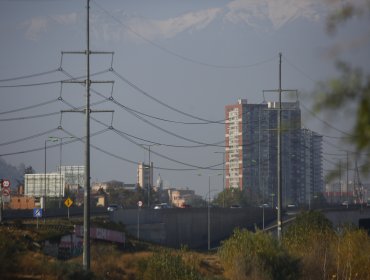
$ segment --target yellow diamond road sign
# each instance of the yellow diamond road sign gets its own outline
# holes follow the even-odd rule
[[[69,208],[73,203],[72,199],[71,199],[68,197],[64,202],[65,205]]]

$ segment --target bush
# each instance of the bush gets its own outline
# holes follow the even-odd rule
[[[298,259],[293,257],[286,252],[272,236],[262,232],[253,233],[246,230],[236,230],[230,238],[222,243],[221,247],[218,252],[227,277],[231,279],[239,280],[250,279],[278,280],[279,279],[298,279],[300,270]]]
[[[19,254],[20,252],[24,250],[24,244],[21,243],[5,232],[0,231],[0,275],[1,275],[6,278],[6,273],[11,273],[17,271],[17,265]]]
[[[336,237],[331,244],[331,248],[333,257],[332,266],[330,270],[330,275],[336,279],[370,279],[369,271],[370,259],[370,238],[366,232],[362,230],[348,228],[344,230],[344,232]]]
[[[322,214],[323,213],[310,211],[301,213],[292,224],[285,229],[283,236],[283,245],[293,256],[300,258],[302,266],[302,279],[325,279],[329,272],[328,271],[332,261],[332,253],[330,249],[331,243],[335,235],[331,222]]]
[[[181,280],[199,280],[203,279],[201,275],[197,272],[195,267],[185,264],[182,259],[181,254],[164,249],[158,252],[154,253],[149,259],[144,262],[140,263],[140,267],[142,274],[142,279],[147,280],[162,280],[166,279]]]

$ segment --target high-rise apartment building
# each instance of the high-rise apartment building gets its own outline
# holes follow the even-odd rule
[[[315,197],[318,193],[323,193],[324,181],[323,182],[322,153],[322,136],[310,130],[306,129],[301,130],[302,143],[301,156],[304,160],[305,165],[303,166],[302,175],[302,179],[304,183],[302,186],[301,191],[299,198],[299,202],[305,202],[310,204]]]
[[[149,164],[151,165],[140,162],[139,163],[137,171],[137,183],[140,188],[143,188],[148,189],[148,188],[153,186],[153,162],[152,162]]]
[[[259,104],[250,104],[244,99],[239,99],[237,104],[225,106],[226,132],[225,130],[226,151],[225,156],[226,188],[236,188],[246,191],[253,203],[266,203],[274,200],[277,194],[277,140],[278,134],[277,130],[278,102],[266,102]],[[302,203],[306,197],[302,195],[302,189],[307,188],[307,184],[311,184],[311,189],[318,185],[322,186],[321,143],[318,135],[312,137],[311,146],[314,160],[309,161],[302,153],[303,139],[301,129],[301,114],[298,102],[283,102],[282,107],[281,134],[282,190],[283,205]],[[317,174],[315,181],[304,181],[302,174],[307,171],[306,165]]]

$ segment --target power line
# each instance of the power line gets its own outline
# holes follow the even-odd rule
[[[9,88],[28,87],[39,86],[50,85],[60,83],[64,83],[73,81],[73,79],[71,80],[57,80],[44,82],[32,83],[23,84],[9,85],[0,85],[0,88]],[[89,76],[94,76],[103,74],[110,71],[107,69],[92,74]],[[85,76],[82,76],[74,78],[74,80],[85,78]],[[62,67],[57,70],[59,71],[63,71]]]
[[[0,79],[0,82],[6,82],[18,80],[30,78],[46,75],[59,71],[59,68],[55,69],[43,72],[31,74],[15,77],[10,78]]]
[[[210,123],[222,123],[223,121],[224,120],[213,121],[209,120],[187,113],[167,104],[164,102],[154,97],[127,79],[113,69],[111,69],[112,73],[114,74],[120,79],[136,90],[154,101],[171,110],[191,118]]]
[[[13,144],[20,142],[26,141],[32,139],[52,133],[58,130],[58,128],[54,128],[54,129],[49,130],[39,133],[33,135],[18,139],[6,142],[0,143],[0,146],[8,145]]]
[[[11,121],[28,120],[28,119],[41,118],[47,117],[60,114],[60,112],[51,112],[53,113],[49,113],[34,115],[30,116],[18,117],[2,119],[0,119],[0,122]]]
[[[249,68],[264,64],[276,59],[273,57],[254,63],[250,64],[232,65],[224,65],[208,63],[201,61],[182,55],[163,46],[145,37],[135,30],[118,19],[105,9],[95,1],[94,1],[98,8],[100,9],[115,21],[123,26],[132,33],[144,41],[153,46],[161,50],[166,53],[185,61],[195,64],[212,68],[225,69],[238,69]]]
[[[160,157],[167,159],[167,160],[175,162],[186,166],[193,167],[199,169],[210,169],[213,167],[221,165],[219,164],[215,165],[206,167],[202,167],[194,165],[179,161],[161,154],[160,153],[152,152],[155,154]],[[119,135],[127,140],[132,143],[140,147],[141,148],[145,149],[142,144],[140,144],[131,139],[124,135],[120,134]],[[110,126],[109,126],[98,120],[92,117],[91,118],[91,119],[100,124],[104,126],[108,129],[112,129],[114,127]],[[67,103],[69,102],[63,102],[75,110],[78,109],[73,106],[74,105]],[[119,131],[113,130],[114,131],[117,133]]]
[[[42,114],[27,116],[10,118],[0,119],[0,122],[11,121],[27,120],[30,119],[47,117],[61,114],[59,110],[58,112],[54,112]],[[91,104],[91,106],[99,105],[103,103],[107,102],[107,100],[102,100]],[[66,104],[69,104],[63,99],[59,99],[58,97],[58,101],[60,101]],[[79,110],[84,108],[84,106],[83,106],[76,108],[76,110]]]
[[[7,156],[17,155],[22,154],[34,152],[43,150],[46,148],[44,147],[40,147],[38,148],[30,149],[16,152],[12,152],[1,154],[0,153],[0,157]],[[73,139],[64,143],[64,145],[75,142],[80,141],[84,141],[83,139],[87,138],[85,137],[76,137],[76,139]],[[102,130],[91,134],[91,136],[95,136],[99,135],[108,131],[110,129],[104,129]],[[60,144],[55,144],[47,146],[47,149],[51,148],[60,147]],[[64,129],[63,131],[65,131]]]
[[[317,119],[323,123],[327,126],[345,135],[349,137],[351,137],[351,134],[342,130],[339,129],[329,123],[321,118],[316,115],[318,114],[316,114],[312,111],[307,108],[304,104],[300,102],[300,103],[305,110],[307,111]]]
[[[116,153],[112,153],[105,150],[95,145],[91,144],[91,147],[105,154],[120,160],[136,165],[139,163],[136,161],[131,160],[118,155]],[[177,168],[171,168],[155,166],[154,168],[159,170],[174,171],[195,171],[200,169],[200,168],[186,168],[188,169],[181,168],[183,169]],[[67,134],[73,137],[75,137],[73,134],[63,129]],[[216,170],[221,170],[219,169],[213,169],[206,167],[202,168],[201,169]],[[216,164],[218,165],[214,165],[214,166],[218,166],[222,164]]]
[[[208,146],[225,147],[218,144],[225,142],[224,141],[220,141],[215,143],[205,143],[190,139],[177,134],[163,128],[145,119],[137,114],[133,111],[131,110],[127,110],[126,107],[114,99],[112,96],[108,98],[106,97],[102,94],[97,91],[93,90],[90,91],[93,92],[102,98],[108,101],[110,101],[123,109],[130,114],[148,124],[168,134],[176,137],[186,141],[195,143],[204,146]],[[70,78],[74,77],[65,71],[62,72]],[[72,108],[73,108],[73,104],[65,103]]]
[[[32,109],[43,106],[48,105],[55,102],[59,101],[59,99],[52,99],[54,100],[46,101],[41,103],[28,106],[19,108],[17,109],[10,110],[8,111],[0,112],[0,115],[5,114],[13,113],[27,110]]]

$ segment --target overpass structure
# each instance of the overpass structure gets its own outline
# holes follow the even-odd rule
[[[169,247],[180,248],[183,244],[193,249],[202,248],[206,248],[208,241],[212,247],[218,245],[220,241],[229,237],[236,228],[243,228],[254,229],[255,227],[262,228],[263,215],[266,223],[276,219],[276,211],[270,208],[264,208],[252,207],[250,208],[210,208],[209,213],[207,208],[188,208],[182,209],[178,208],[162,209],[120,209],[110,213],[110,219],[115,222],[124,224],[128,233],[142,240],[153,242]]]
[[[226,208],[211,208],[209,217],[207,208],[167,209],[121,209],[110,213],[110,219],[115,222],[124,224],[126,229],[127,233],[140,239],[170,247],[180,248],[183,244],[193,249],[197,249],[206,248],[209,241],[211,243],[211,247],[218,246],[221,241],[227,239],[233,232],[237,228],[243,228],[253,230],[257,228],[262,229],[263,217],[266,225],[271,224],[264,229],[274,231],[276,227],[276,211],[270,208],[264,208],[251,207],[249,208],[238,208],[234,209]],[[349,208],[342,207],[334,209],[328,209],[323,211],[324,215],[332,222],[334,227],[339,229],[342,226],[349,224],[359,226],[360,221],[370,221],[370,208]],[[287,224],[293,221],[295,213],[287,216],[285,220]]]

